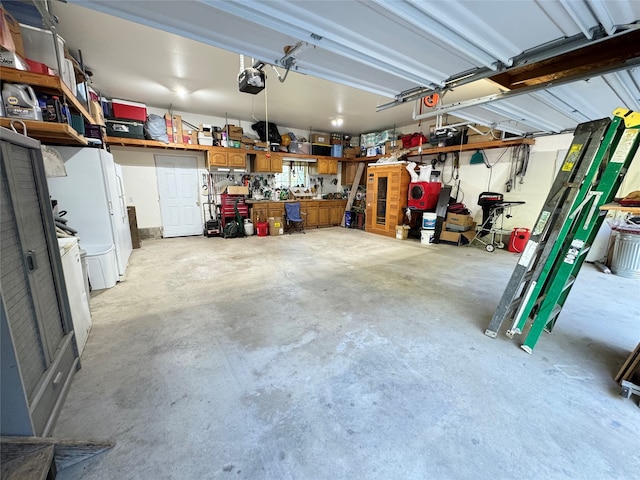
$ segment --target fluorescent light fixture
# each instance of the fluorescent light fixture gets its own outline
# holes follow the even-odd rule
[[[283,162],[304,163],[313,163],[317,162],[317,158],[301,158],[295,157],[297,158],[289,157],[283,157]]]
[[[179,97],[184,98],[187,96],[188,92],[185,87],[181,86],[177,86],[175,89],[175,92]]]
[[[343,124],[343,119],[341,118],[337,118],[332,120],[331,121],[332,126],[337,127],[342,126]]]

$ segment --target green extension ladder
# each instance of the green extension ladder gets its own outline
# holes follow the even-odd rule
[[[574,138],[533,229],[531,236],[514,270],[485,334],[495,339],[505,320],[512,320],[512,327],[506,332],[509,337],[522,333],[529,317],[533,320],[522,348],[530,354],[543,330],[551,331],[559,315],[589,249],[606,215],[599,207],[612,201],[640,144],[640,114],[624,109],[616,109],[613,120],[603,119],[577,125]]]

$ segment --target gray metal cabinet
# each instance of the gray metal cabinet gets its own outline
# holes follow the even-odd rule
[[[0,313],[1,369],[0,406],[1,434],[47,436],[52,429],[74,374],[79,364],[55,230],[39,142],[0,127]]]

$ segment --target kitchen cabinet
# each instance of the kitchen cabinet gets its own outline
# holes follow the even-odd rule
[[[325,227],[330,225],[330,214],[331,208],[329,202],[320,202],[318,210],[318,227]]]
[[[358,168],[359,162],[342,162],[342,175],[341,179],[342,185],[352,185],[354,181],[357,168]],[[366,174],[366,167],[360,179],[359,185],[365,186],[367,177]]]
[[[245,151],[220,147],[210,147],[207,151],[207,164],[209,168],[214,167],[220,167],[246,169],[246,155]]]
[[[0,435],[48,436],[52,431],[79,362],[74,336],[72,320],[43,163],[39,142],[0,127],[0,184],[0,242],[3,246],[0,261],[0,407]]]
[[[267,222],[268,216],[268,210],[267,203],[266,202],[262,203],[253,203],[251,210],[251,219],[253,224],[262,223]]]
[[[338,171],[338,160],[334,158],[324,158],[318,155],[317,160],[316,169],[316,174],[321,175],[337,175]]]
[[[335,226],[340,226],[346,205],[346,200],[300,200],[301,210],[305,224],[305,228],[311,228]],[[269,217],[284,217],[284,204],[288,202],[268,201],[259,201],[251,204],[251,218],[253,223],[256,224],[259,217],[261,222],[266,222]]]
[[[270,202],[268,206],[268,217],[270,218],[274,218],[278,217],[283,218],[284,214],[284,202]]]
[[[330,225],[340,225],[342,221],[342,218],[344,214],[346,206],[346,201],[338,200],[333,200],[330,205]]]
[[[367,170],[366,217],[365,231],[395,238],[395,227],[402,224],[404,212],[407,206],[408,186],[411,179],[404,163],[389,165],[379,165],[369,166]]]
[[[251,167],[251,171],[257,173],[282,173],[282,155],[274,152],[259,152],[254,154]]]
[[[305,228],[318,228],[318,216],[319,202],[315,201],[307,201],[305,202],[301,202],[301,209],[306,215],[302,216],[305,222]]]

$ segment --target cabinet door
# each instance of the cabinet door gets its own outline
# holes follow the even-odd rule
[[[270,158],[266,156],[267,154],[266,152],[256,153],[255,156],[253,171],[258,172],[270,172],[271,166]]]
[[[318,226],[318,202],[306,202],[307,206],[306,207],[306,227],[312,227],[314,228]]]
[[[271,155],[270,164],[270,171],[276,173],[282,173],[283,167],[283,163],[282,156],[279,154],[272,153]]]
[[[338,164],[337,160],[319,157],[318,160],[318,164],[317,168],[318,170],[318,174],[337,174],[337,164]]]
[[[342,162],[342,185],[352,185],[354,181],[356,172],[358,167],[359,163],[353,162]],[[367,179],[366,168],[360,178],[359,185],[366,185],[366,177]]]
[[[228,162],[227,155],[225,152],[216,151],[212,150],[207,150],[207,159],[208,167],[226,167]]]
[[[228,166],[234,168],[239,168],[246,169],[246,154],[241,151],[239,152],[227,152],[228,162]]]
[[[330,223],[330,205],[326,202],[320,202],[318,210],[318,226],[328,226]]]
[[[282,218],[284,215],[284,204],[279,202],[273,202],[269,204],[268,209],[268,217],[278,217]]]
[[[251,216],[252,220],[255,226],[257,223],[263,223],[267,221],[268,217],[268,209],[266,204],[255,204],[252,208],[252,212]]]
[[[330,216],[330,221],[331,225],[335,226],[339,226],[341,224],[344,213],[346,206],[346,202],[340,201],[332,202]]]

